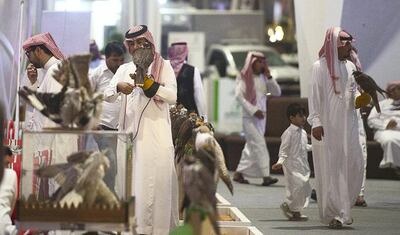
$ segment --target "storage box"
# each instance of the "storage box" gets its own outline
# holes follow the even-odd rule
[[[259,231],[256,227],[252,226],[236,227],[238,226],[229,226],[227,227],[223,226],[225,227],[220,227],[221,235],[263,235],[263,233]],[[209,234],[212,235],[213,235],[213,233]]]
[[[39,132],[23,132],[22,166],[19,198],[17,202],[17,225],[19,229],[58,230],[81,230],[126,231],[132,228],[134,212],[134,200],[131,196],[132,176],[132,134],[109,131],[87,131],[48,130]]]
[[[250,226],[251,224],[250,220],[236,207],[225,207],[221,206],[217,208],[219,215],[220,219],[218,222],[220,226]],[[225,220],[225,218],[229,218],[229,220]]]

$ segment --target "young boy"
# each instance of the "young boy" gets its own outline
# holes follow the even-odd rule
[[[272,167],[273,170],[283,169],[286,180],[286,198],[284,203],[280,206],[283,211],[285,216],[290,220],[300,221],[304,221],[308,219],[307,216],[301,214],[301,210],[307,206],[311,192],[311,187],[309,182],[310,170],[307,158],[307,151],[311,151],[311,145],[307,144],[307,134],[303,127],[306,122],[305,109],[295,102],[287,107],[287,116],[291,124],[290,125],[281,136],[281,144],[279,152],[279,159]]]

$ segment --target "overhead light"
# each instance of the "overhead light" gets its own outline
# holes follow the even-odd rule
[[[275,29],[271,27],[269,29],[268,27],[267,33],[269,37],[269,41],[273,43],[274,42],[278,41],[282,41],[284,37],[284,32],[282,27],[278,25],[278,26],[275,27]]]

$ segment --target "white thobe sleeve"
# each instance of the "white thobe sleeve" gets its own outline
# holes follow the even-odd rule
[[[118,97],[121,93],[119,92],[117,92],[117,86],[118,82],[122,81],[125,70],[120,67],[116,72],[110,82],[106,89],[105,89],[103,93],[105,102],[110,102],[112,103],[116,101]]]
[[[379,114],[376,109],[377,108],[372,108],[372,109],[368,117],[368,124],[372,129],[379,130],[385,130],[388,123],[388,121],[381,118],[384,115]],[[382,110],[383,104],[383,102],[381,102],[379,103]]]
[[[308,122],[311,126],[313,128],[317,127],[322,126],[321,118],[322,104],[323,98],[321,93],[322,93],[321,79],[319,78],[321,77],[319,63],[315,63],[313,66],[312,70],[311,85],[311,91],[310,95],[308,99],[309,109],[309,113]]]
[[[175,74],[171,65],[169,61],[164,61],[164,64],[163,69],[160,75],[161,76],[162,83],[156,93],[156,96],[160,97],[161,99],[171,105],[176,103],[177,97],[177,87]]]
[[[273,79],[266,79],[267,92],[270,93],[271,93],[272,96],[281,96],[281,89],[279,85],[276,80],[272,78]]]
[[[99,76],[98,69],[94,70],[93,72],[93,70],[89,72],[89,80],[93,91],[98,91],[99,87]]]
[[[53,77],[53,75],[57,69],[57,66],[53,66],[48,69],[43,79],[42,85],[41,86],[43,86],[43,90],[40,86],[40,92],[53,93],[57,93],[61,91],[63,86]],[[41,116],[42,121],[40,125],[40,129],[44,127],[55,127],[59,124],[57,124],[53,121],[45,116]]]
[[[3,177],[3,180],[0,185],[0,234],[16,234],[15,226],[12,225],[11,216],[17,197],[17,176],[15,172],[11,169],[5,169]]]
[[[276,162],[279,164],[283,164],[286,159],[288,158],[290,149],[290,135],[289,131],[286,131],[282,134],[281,139],[281,143],[278,155],[279,157],[278,161]]]
[[[204,91],[200,73],[198,69],[195,66],[194,73],[194,97],[197,108],[198,113],[199,115],[204,117],[207,120],[206,108]]]
[[[36,91],[39,86],[39,80],[36,80],[35,83],[31,83],[29,80],[27,86],[29,89]]]
[[[43,80],[40,86],[39,92],[53,93],[57,93],[61,91],[63,86],[53,77],[53,74],[58,70],[58,66],[56,65],[52,65],[46,72],[43,78]],[[38,81],[35,82],[35,83],[36,84]]]
[[[258,109],[255,105],[253,105],[245,99],[244,95],[245,93],[245,88],[246,90],[245,84],[242,78],[238,74],[237,82],[235,90],[235,96],[237,100],[242,106],[243,108],[249,115],[253,116]]]

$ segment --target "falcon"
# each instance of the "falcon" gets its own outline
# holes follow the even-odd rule
[[[76,55],[62,61],[54,75],[53,76],[62,86],[61,92],[55,93],[40,93],[25,86],[19,91],[19,95],[31,105],[38,110],[44,115],[56,123],[64,127],[71,128],[90,129],[97,125],[98,119],[101,113],[101,105],[103,98],[102,94],[93,92],[88,77],[88,71],[90,59],[90,55]]]
[[[364,73],[359,71],[354,71],[353,74],[354,78],[357,83],[361,88],[363,91],[370,95],[378,113],[382,112],[379,105],[379,101],[377,96],[377,92],[378,92],[383,96],[385,97],[384,93],[388,94],[387,93],[386,91],[379,87],[376,83],[371,77]]]

